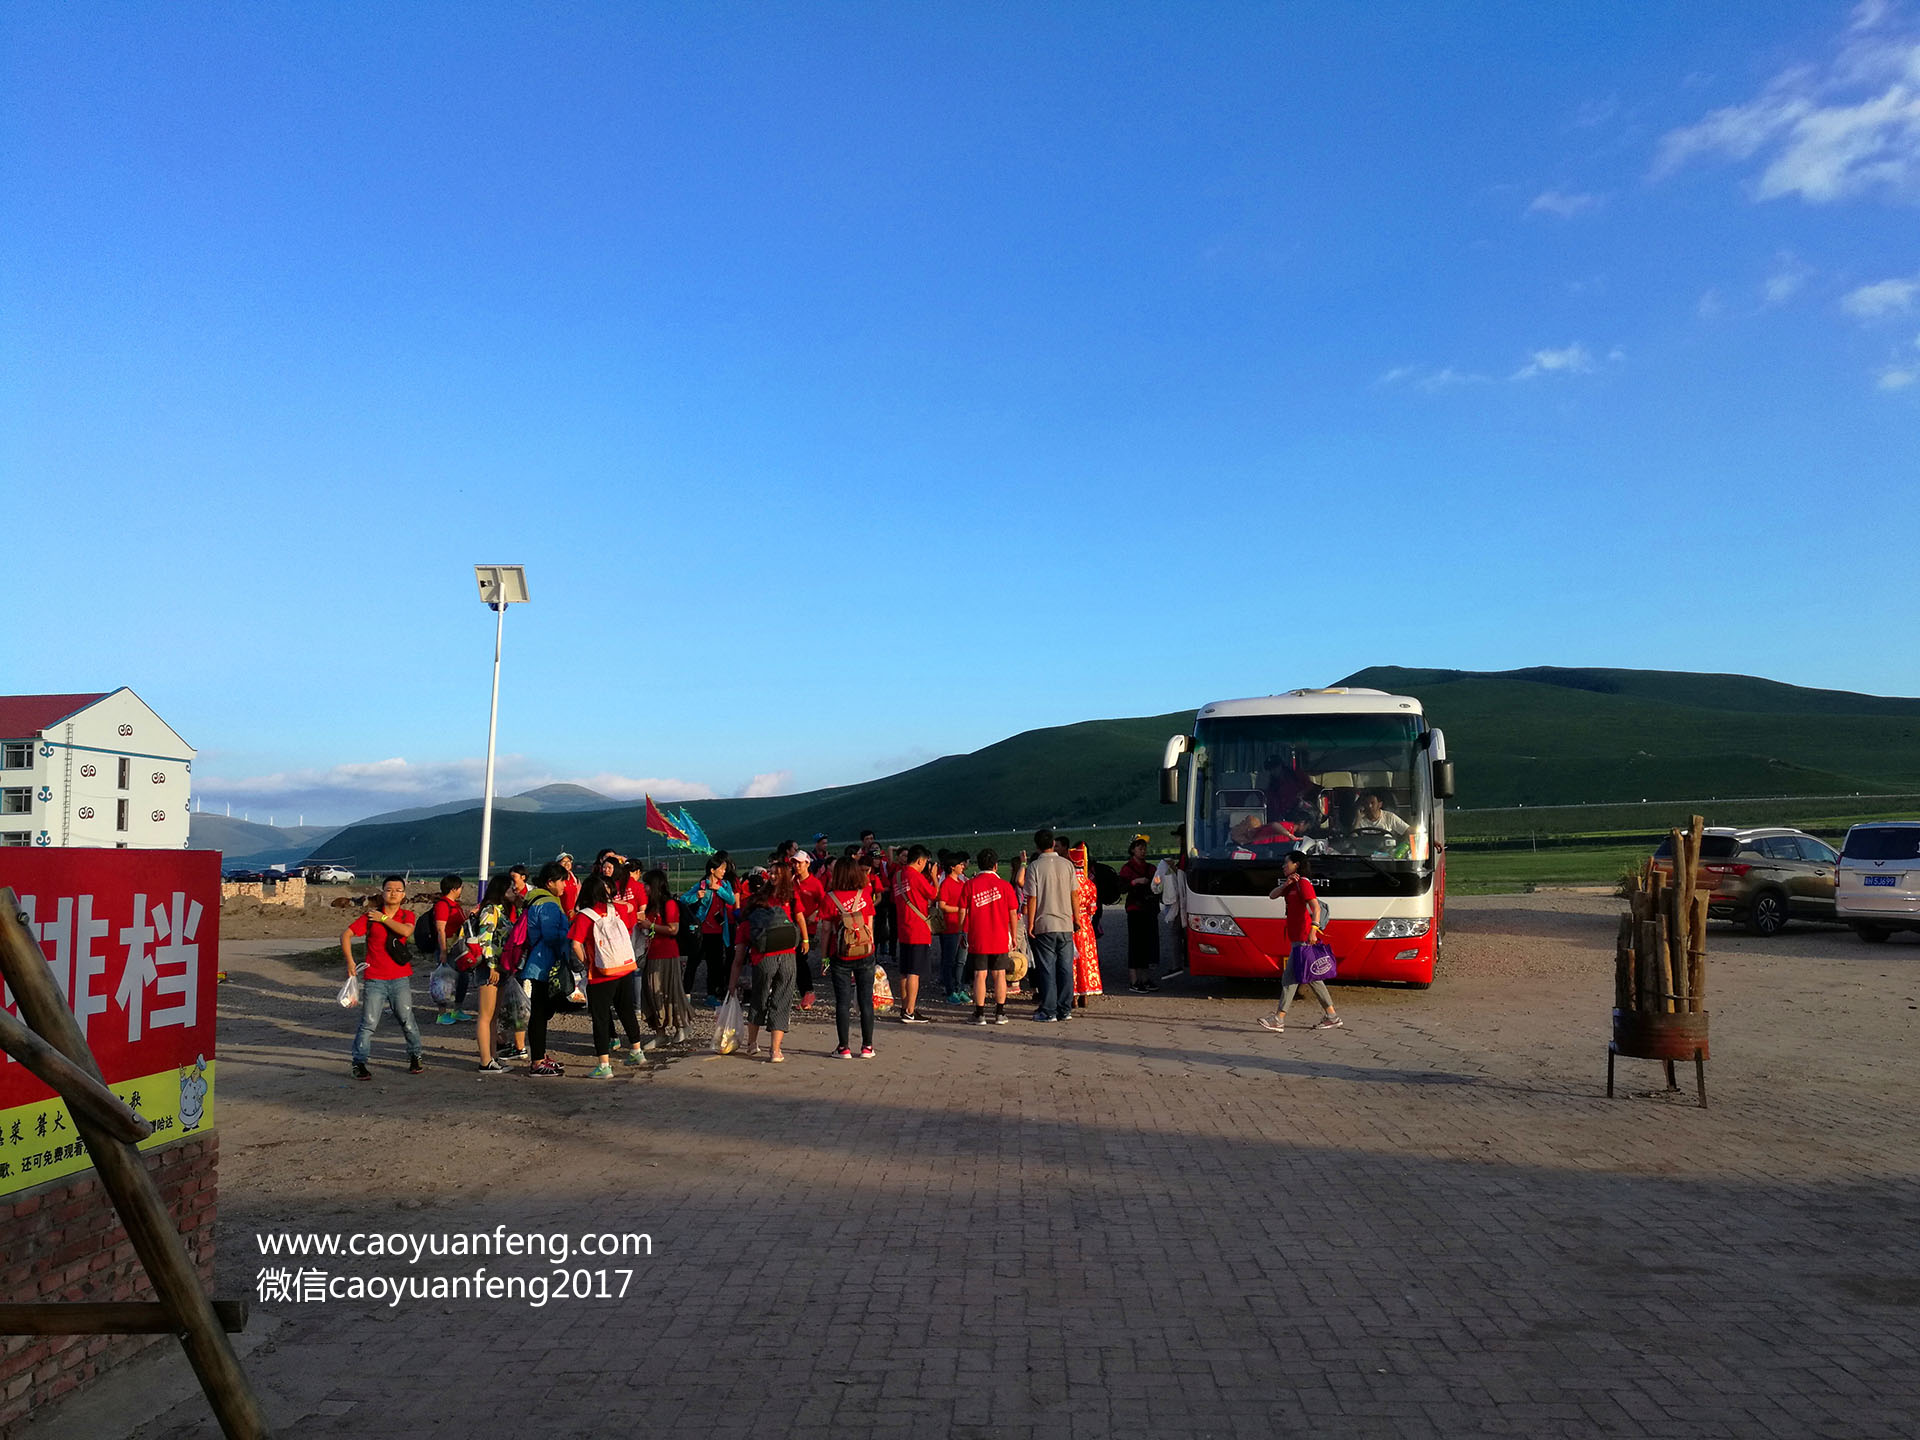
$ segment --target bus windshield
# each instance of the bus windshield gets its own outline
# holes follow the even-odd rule
[[[1271,863],[1295,848],[1318,857],[1353,857],[1360,870],[1400,861],[1400,867],[1424,865],[1429,857],[1428,756],[1416,743],[1423,727],[1418,717],[1402,714],[1300,714],[1202,719],[1195,728],[1192,853],[1205,860]],[[1316,857],[1316,874],[1326,869]]]

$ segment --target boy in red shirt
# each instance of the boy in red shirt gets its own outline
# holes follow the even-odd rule
[[[406,881],[400,876],[388,876],[383,883],[380,904],[368,908],[344,930],[340,939],[348,977],[356,975],[352,944],[355,937],[365,938],[366,974],[362,982],[361,1017],[352,1047],[352,1075],[359,1080],[370,1080],[370,1042],[385,1012],[390,1011],[401,1026],[409,1055],[409,1074],[424,1072],[422,1039],[412,1014],[412,954],[406,943],[413,935],[417,916],[403,907]]]
[[[908,851],[904,863],[894,871],[891,886],[898,927],[898,961],[903,991],[902,1023],[913,1024],[930,1023],[916,1011],[921,985],[931,979],[933,940],[930,912],[935,903],[936,887],[930,873],[932,862],[931,852],[925,845],[915,845]]]
[[[961,989],[960,948],[967,858],[963,851],[943,852],[939,856],[940,877],[936,894],[936,912],[940,927],[938,942],[940,950],[940,987],[950,1004],[965,1004],[968,997]]]
[[[986,1025],[985,1002],[988,974],[993,976],[995,1009],[993,1024],[1006,1025],[1005,1005],[1009,956],[1013,947],[1014,919],[1020,902],[1016,890],[997,874],[998,854],[990,848],[981,850],[977,857],[979,873],[964,886],[962,908],[973,969],[974,1025]]]

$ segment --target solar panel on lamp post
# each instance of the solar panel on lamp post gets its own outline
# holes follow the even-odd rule
[[[479,887],[483,895],[489,876],[501,649],[505,609],[511,603],[527,603],[529,598],[524,567],[517,565],[475,565],[475,573],[481,600],[496,612],[496,634],[484,785],[481,845],[479,864]]]

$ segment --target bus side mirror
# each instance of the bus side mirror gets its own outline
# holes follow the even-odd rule
[[[1179,766],[1183,757],[1189,753],[1190,737],[1183,735],[1177,735],[1170,738],[1165,747],[1160,775],[1160,802],[1164,805],[1176,805],[1179,799]]]
[[[1452,761],[1440,760],[1433,763],[1432,781],[1434,798],[1441,800],[1448,800],[1454,797],[1454,777]]]

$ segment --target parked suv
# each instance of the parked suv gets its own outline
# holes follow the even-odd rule
[[[1884,941],[1894,929],[1920,929],[1920,822],[1878,822],[1852,826],[1845,839],[1837,872],[1837,915],[1868,942]]]
[[[1830,921],[1837,919],[1835,895],[1836,852],[1823,841],[1790,828],[1715,828],[1704,831],[1696,886],[1711,886],[1709,916],[1743,923],[1754,935],[1775,935],[1793,918]],[[1672,846],[1670,837],[1654,852],[1656,868],[1671,869]]]

